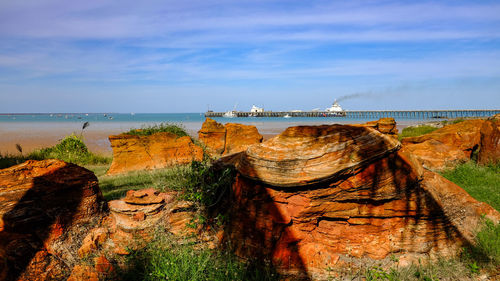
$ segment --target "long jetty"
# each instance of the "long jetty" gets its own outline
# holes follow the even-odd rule
[[[405,118],[410,119],[456,118],[473,117],[488,117],[500,113],[500,109],[494,110],[416,110],[412,111],[396,110],[357,111],[328,112],[326,111],[279,111],[275,112],[271,111],[257,112],[247,112],[233,111],[233,114],[237,117],[283,117],[287,116],[294,117],[331,117],[372,119],[370,118],[376,119],[386,117],[391,117],[401,119]],[[209,111],[205,113],[205,117],[224,117],[225,112],[215,112]]]

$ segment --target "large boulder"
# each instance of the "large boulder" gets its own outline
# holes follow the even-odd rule
[[[477,160],[479,164],[484,164],[495,163],[500,161],[500,114],[497,114],[484,122],[480,130],[480,148]]]
[[[81,167],[58,160],[46,160],[42,161],[29,161],[0,171],[0,280],[64,280],[78,260],[77,250],[89,226],[98,222],[102,214],[103,199],[99,189],[97,179],[92,172]]]
[[[224,152],[223,154],[226,155],[235,153],[246,150],[249,147],[255,144],[261,143],[264,137],[260,134],[255,126],[232,123],[229,123],[225,125],[227,131],[226,134],[226,138]]]
[[[500,219],[500,214],[488,205],[476,201],[460,188],[437,174],[423,169],[412,155],[399,149],[398,141],[371,128],[345,125],[305,126],[289,128],[278,136],[237,154],[221,158],[220,164],[235,166],[238,172],[233,188],[233,201],[230,212],[232,216],[226,234],[235,247],[235,251],[240,257],[270,259],[281,274],[323,279],[329,274],[328,270],[364,263],[368,260],[389,260],[392,255],[402,260],[416,261],[420,258],[457,255],[463,246],[473,242],[475,232],[478,228],[482,213],[497,223]]]
[[[206,118],[206,121],[202,125],[202,129],[198,132],[199,136],[199,140],[204,144],[211,154],[216,155],[220,155],[224,152],[226,139],[226,129],[224,125],[219,123],[214,120],[210,118]]]
[[[195,160],[200,161],[203,159],[203,150],[200,146],[195,145],[189,136],[178,137],[177,135],[167,132],[160,132],[148,136],[124,134],[109,136],[113,153],[113,160],[110,168],[106,174],[116,174],[139,170],[147,170],[158,169],[181,164],[188,164]]]
[[[228,123],[225,125],[219,123],[207,117],[206,120],[202,125],[202,129],[198,132],[200,141],[207,147],[209,153],[213,156],[218,156],[232,154],[240,152],[255,144],[262,143],[263,137],[258,131],[256,127],[251,125],[246,125],[234,123]]]
[[[470,160],[473,152],[479,148],[481,136],[480,132],[485,120],[476,119],[478,120],[467,120],[459,123],[446,126],[427,134],[421,136],[405,138],[401,141],[406,150],[414,154],[425,167],[433,170],[438,171],[453,167],[457,164]]]
[[[398,137],[398,131],[396,126],[396,122],[394,118],[381,118],[378,120],[374,121],[370,121],[364,124],[355,125],[355,126],[359,126],[370,127],[375,129],[382,133],[390,136],[397,139]]]

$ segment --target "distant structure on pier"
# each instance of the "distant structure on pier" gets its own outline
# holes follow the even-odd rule
[[[316,109],[309,111],[296,110],[275,112],[271,111],[266,111],[262,108],[253,105],[249,112],[236,111],[236,106],[232,111],[222,112],[215,112],[209,111],[205,113],[205,117],[224,117],[228,118],[243,117],[280,117],[284,118],[299,117],[341,117],[355,119],[377,119],[387,117],[391,117],[399,119],[436,119],[478,117],[488,117],[496,114],[500,114],[500,109],[463,110],[390,110],[360,111],[344,110],[335,99],[332,106],[327,108],[323,111]]]

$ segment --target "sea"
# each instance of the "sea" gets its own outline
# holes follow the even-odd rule
[[[102,153],[111,153],[111,149],[108,136],[160,123],[168,123],[182,126],[192,137],[197,137],[197,133],[205,120],[204,113],[72,113],[30,114],[0,114],[0,153],[17,153],[16,145],[21,144],[25,151],[29,151],[54,145],[67,135],[76,134],[84,137],[86,143],[91,150]],[[364,123],[373,119],[357,119],[341,117],[293,117],[289,118],[269,117],[245,117],[227,118],[214,118],[218,123],[238,123],[256,126],[265,139],[280,133],[288,127],[303,125],[344,124],[355,124]],[[398,129],[401,130],[405,127],[412,125],[437,120],[406,119],[396,120]],[[82,131],[83,125],[88,121],[88,126]]]
[[[17,124],[18,126],[31,124],[37,128],[50,127],[60,125],[75,125],[87,122],[91,125],[116,129],[121,128],[125,129],[136,128],[162,123],[168,123],[180,125],[190,131],[199,130],[205,119],[204,113],[100,113],[31,113],[25,113],[21,114],[0,114],[0,124],[5,126]],[[213,119],[220,123],[238,123],[254,125],[263,130],[273,130],[280,129],[295,125],[336,124],[355,124],[364,123],[373,119],[337,117],[293,117],[289,118],[269,117],[242,117],[230,118],[221,117]],[[405,119],[395,120],[406,125],[424,122],[431,120],[413,119]]]

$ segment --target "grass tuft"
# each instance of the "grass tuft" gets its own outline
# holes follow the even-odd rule
[[[89,151],[82,138],[73,134],[66,137],[58,144],[52,147],[36,150],[25,156],[21,155],[16,156],[12,155],[0,155],[0,168],[6,168],[23,162],[27,160],[59,159],[68,162],[83,165],[109,164],[111,162],[111,158],[97,155]]]
[[[409,137],[414,137],[430,133],[438,129],[439,128],[427,125],[419,125],[421,126],[416,126],[408,127],[404,128],[399,136],[399,140]]]
[[[279,276],[269,265],[253,262],[243,262],[239,260],[232,254],[225,251],[221,252],[197,247],[191,243],[179,243],[178,239],[174,238],[164,231],[157,231],[154,240],[149,242],[145,248],[134,252],[128,257],[126,263],[130,267],[125,271],[119,273],[121,280],[176,280],[180,281],[189,280],[193,281],[202,280],[216,280],[221,281],[228,280],[278,280]]]
[[[500,163],[482,166],[471,161],[457,166],[453,169],[442,172],[443,176],[461,187],[477,200],[487,203],[500,212]]]
[[[174,124],[170,123],[159,123],[161,124],[157,124],[149,126],[144,126],[140,129],[132,129],[125,133],[130,135],[147,136],[160,132],[168,132],[176,135],[179,137],[188,136],[188,133],[187,133],[185,128],[181,125]]]

